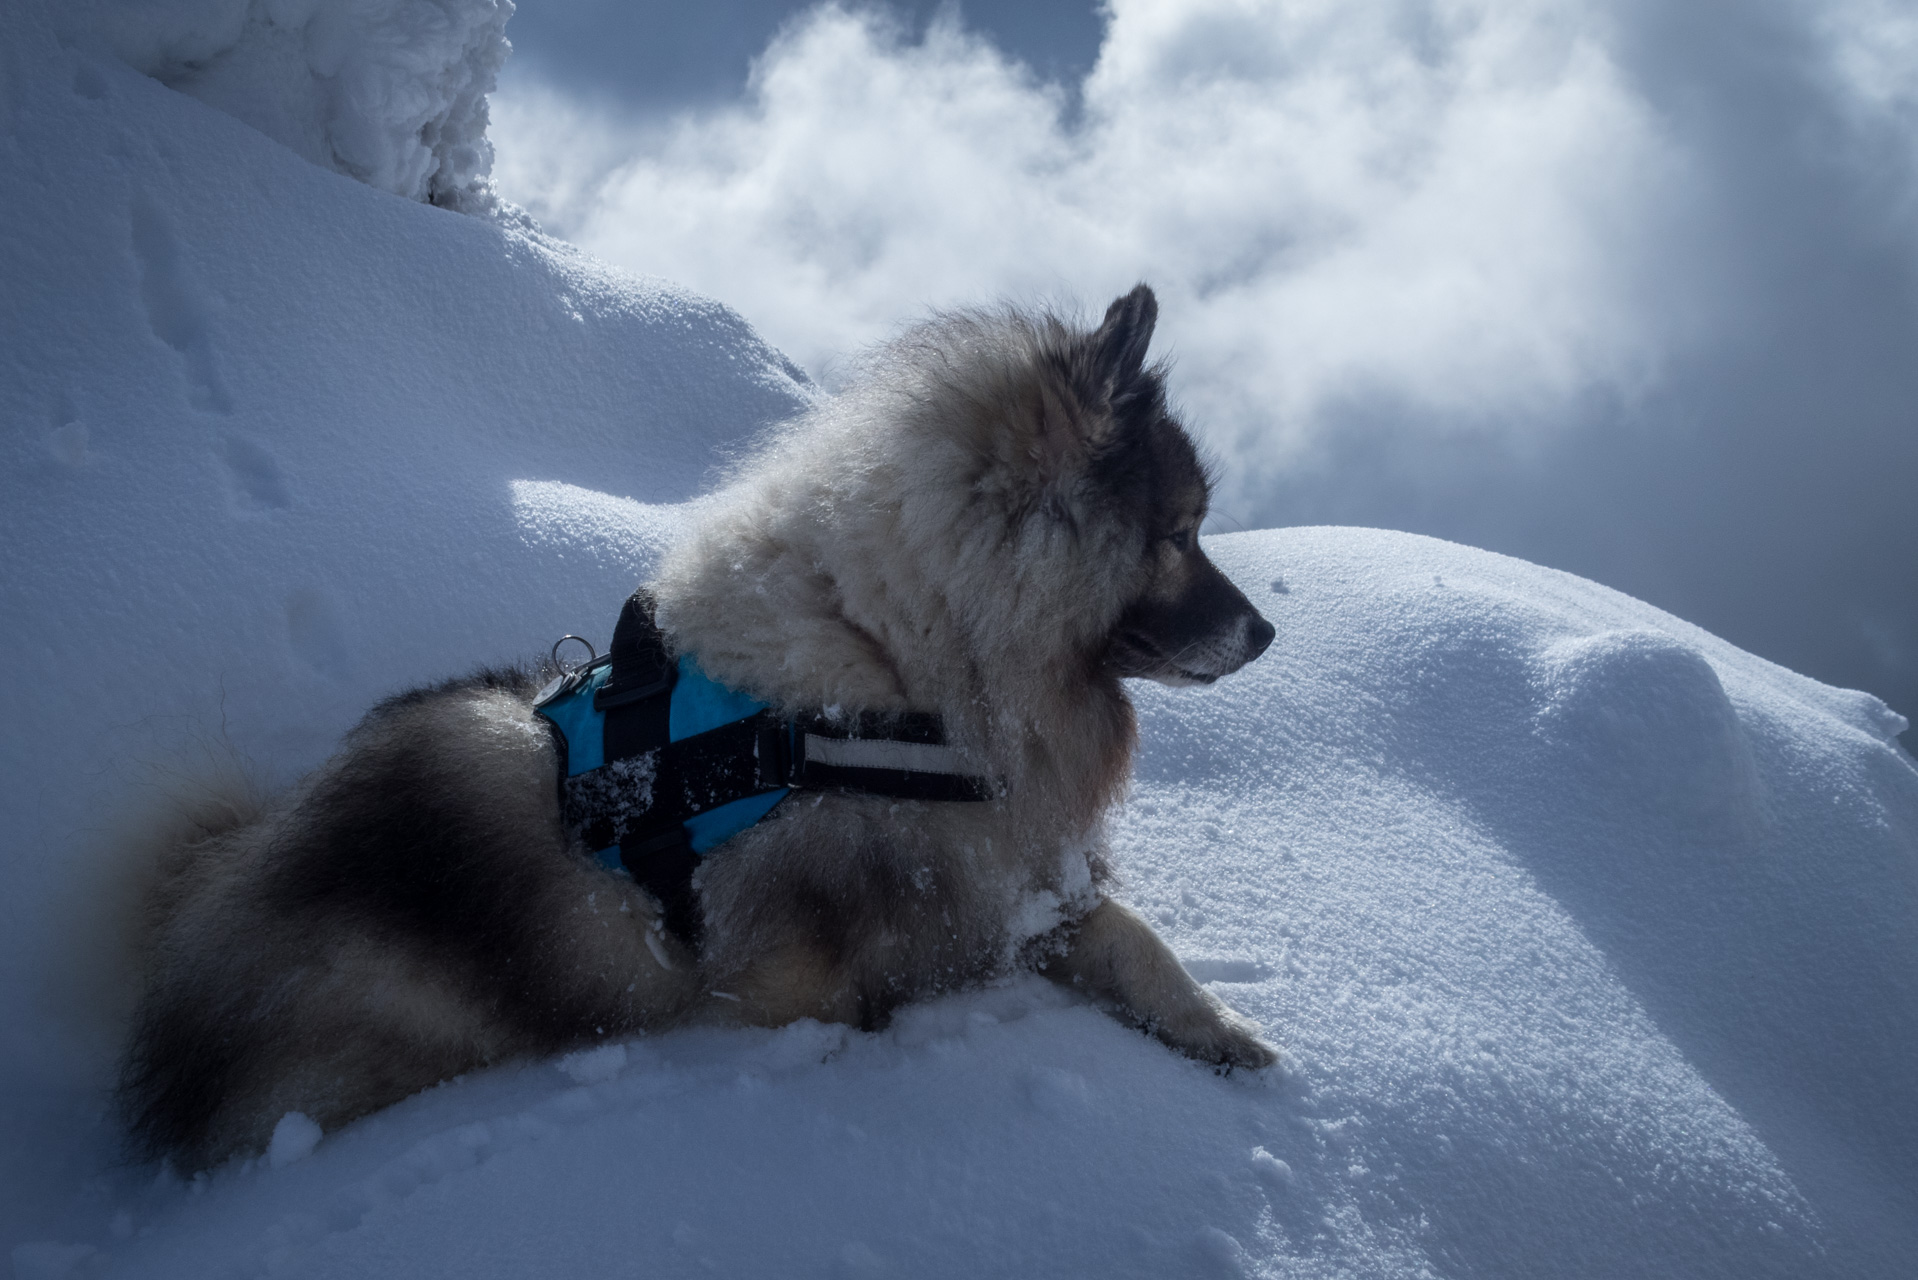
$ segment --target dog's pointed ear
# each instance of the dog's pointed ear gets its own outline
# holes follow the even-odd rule
[[[1157,306],[1155,295],[1147,285],[1141,283],[1111,304],[1100,327],[1090,338],[1094,361],[1111,386],[1123,386],[1139,374],[1156,324]]]
[[[1131,415],[1117,413],[1114,409],[1152,387],[1141,382],[1144,362],[1156,322],[1157,304],[1152,290],[1142,283],[1112,303],[1098,329],[1074,341],[1053,370],[1055,377],[1041,377],[1032,406],[1027,451],[1036,465],[1036,475],[1045,486],[1058,485],[1081,471],[1090,459],[1113,448]]]

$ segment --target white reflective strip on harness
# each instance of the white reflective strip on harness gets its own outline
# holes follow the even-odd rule
[[[958,754],[951,746],[890,740],[829,738],[807,732],[804,744],[806,762],[830,766],[890,770],[930,774],[960,775],[964,772]]]

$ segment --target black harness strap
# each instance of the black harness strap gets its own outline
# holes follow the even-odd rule
[[[615,630],[609,654],[611,674],[594,696],[594,707],[606,715],[605,758],[610,761],[665,747],[669,740],[670,694],[678,675],[654,620],[655,604],[651,594],[639,589],[624,602]]]
[[[615,769],[623,761],[644,758],[651,766],[650,793],[653,803],[630,829],[615,829],[598,816],[585,840],[596,849],[617,842],[623,867],[661,904],[666,927],[696,947],[704,926],[690,882],[698,861],[682,824],[689,812],[683,804],[660,803],[684,788],[672,785],[683,780],[682,754],[670,742],[670,704],[678,673],[655,621],[655,600],[641,588],[624,601],[610,648],[611,674],[594,696],[594,707],[604,714],[605,769]]]

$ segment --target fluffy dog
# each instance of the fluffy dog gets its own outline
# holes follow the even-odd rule
[[[1024,966],[1079,989],[1176,1049],[1206,1062],[1257,1069],[1275,1060],[1251,1029],[1196,984],[1140,917],[1107,896],[1100,823],[1127,784],[1136,733],[1124,678],[1208,684],[1262,653],[1274,630],[1206,558],[1197,540],[1209,486],[1190,438],[1166,407],[1162,367],[1145,364],[1157,303],[1144,285],[1115,301],[1096,331],[1013,310],[939,316],[875,353],[851,388],[772,443],[709,505],[650,585],[665,642],[717,680],[786,711],[935,712],[970,771],[1002,783],[990,802],[916,802],[848,791],[804,791],[702,858],[693,886],[703,924],[696,945],[664,928],[659,904],[631,880],[595,864],[561,817],[553,736],[532,711],[536,673],[504,669],[405,694],[375,707],[327,765],[261,812],[216,823],[168,848],[150,906],[146,982],[124,1068],[120,1096],[140,1147],[194,1168],[264,1144],[279,1116],[299,1110],[329,1128],[487,1062],[698,1021],[777,1025],[808,1016],[876,1028],[902,1003]]]

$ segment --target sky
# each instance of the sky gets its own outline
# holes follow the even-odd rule
[[[1918,11],[1879,1],[1708,0],[1682,6],[1627,0],[1116,0],[1107,7],[992,4],[851,9],[739,1],[694,8],[593,0],[522,0],[506,31],[516,46],[491,104],[496,186],[555,233],[618,265],[676,280],[725,300],[828,387],[851,354],[932,308],[1014,300],[1090,310],[1142,278],[1158,290],[1176,400],[1221,466],[1214,529],[1340,522],[1427,532],[1577,572],[1669,609],[1775,661],[1918,711],[1918,325]]]

